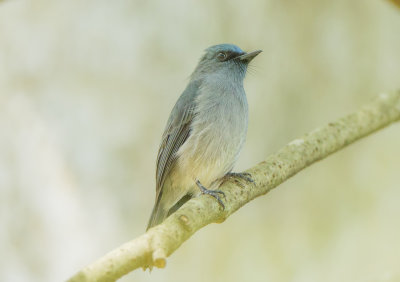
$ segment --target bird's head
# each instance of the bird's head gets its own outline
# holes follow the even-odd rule
[[[223,75],[231,75],[236,78],[240,78],[243,79],[246,73],[247,67],[251,60],[257,56],[257,55],[263,51],[259,50],[247,53],[245,52],[237,46],[232,44],[220,44],[209,47],[205,51],[205,53],[200,60],[193,74],[192,73],[192,78],[197,78],[197,76],[203,77],[202,76],[215,74],[217,73]]]

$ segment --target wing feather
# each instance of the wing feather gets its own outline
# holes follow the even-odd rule
[[[193,119],[195,115],[195,97],[197,96],[200,83],[198,82],[191,82],[176,103],[172,111],[165,130],[162,139],[157,158],[156,177],[156,199],[160,198],[162,193],[162,189],[164,182],[176,160],[176,153],[190,135],[191,125]]]

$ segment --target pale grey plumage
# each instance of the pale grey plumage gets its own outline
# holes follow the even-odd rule
[[[162,222],[167,216],[178,208],[191,197],[201,193],[196,184],[196,180],[208,188],[217,188],[222,177],[231,171],[246,137],[248,118],[247,101],[243,86],[243,81],[248,63],[262,51],[246,53],[236,46],[231,44],[220,44],[208,48],[192,75],[189,83],[172,110],[163,135],[157,159],[156,180],[156,202],[148,225],[148,229]]]

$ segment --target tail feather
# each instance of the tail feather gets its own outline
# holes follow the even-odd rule
[[[160,202],[158,199],[153,209],[147,226],[146,231],[152,227],[153,227],[161,223],[168,215],[168,210],[165,210],[160,203]]]
[[[146,231],[152,227],[153,227],[163,222],[169,215],[173,213],[177,210],[185,203],[192,198],[192,194],[187,194],[185,195],[171,207],[169,206],[166,207],[166,203],[162,199],[162,194],[160,194],[153,209],[152,213],[150,217]]]

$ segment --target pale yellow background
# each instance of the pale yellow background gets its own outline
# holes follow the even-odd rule
[[[187,1],[179,0],[161,1],[90,1],[11,0],[0,2],[0,281],[63,281],[80,268],[122,243],[143,233],[153,204],[155,193],[155,159],[161,135],[170,111],[205,48],[216,43],[235,43],[247,51],[262,49],[263,53],[255,59],[245,83],[250,109],[250,121],[247,142],[235,169],[240,170],[250,167],[295,138],[317,127],[357,109],[381,91],[400,88],[400,11],[387,2],[375,0],[349,0]],[[135,271],[120,281],[289,281],[298,282],[321,281],[400,281],[400,124],[385,129],[306,169],[269,194],[250,203],[222,224],[209,226],[198,232],[167,260],[167,269],[150,272]]]

